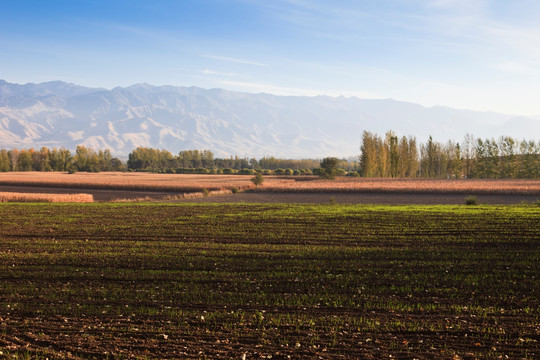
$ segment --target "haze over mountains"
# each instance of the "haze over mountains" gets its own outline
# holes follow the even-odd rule
[[[328,156],[349,156],[358,154],[362,130],[383,134],[390,128],[398,135],[415,135],[420,142],[425,142],[430,134],[438,141],[452,140],[461,141],[466,132],[482,138],[509,135],[517,138],[536,139],[540,133],[540,117],[524,117],[488,112],[460,110],[440,106],[427,108],[416,104],[391,100],[365,100],[354,98],[319,96],[315,97],[301,97],[243,93],[217,89],[208,90],[194,87],[153,86],[146,84],[139,84],[124,88],[118,87],[111,90],[85,87],[58,81],[38,84],[11,84],[0,79],[0,148],[63,147],[74,150],[77,145],[85,145],[97,149],[109,148],[114,155],[125,155],[138,146],[166,149],[174,153],[189,149],[211,149],[218,157],[233,155],[256,157],[269,155],[287,158],[314,158]]]

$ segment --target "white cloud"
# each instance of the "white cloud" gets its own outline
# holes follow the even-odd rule
[[[520,27],[494,22],[493,22],[483,24],[480,28],[487,40],[496,46],[518,52],[525,57],[532,57],[538,62],[540,62],[540,26],[534,27]]]
[[[256,83],[250,82],[230,81],[225,80],[220,82],[222,84],[226,86],[233,87],[239,91],[263,93],[285,96],[316,96],[320,95],[335,96],[352,96],[362,98],[382,98],[382,96],[371,92],[363,91],[352,91],[330,90],[324,90],[309,88],[301,88],[281,86],[267,83]]]
[[[264,83],[243,82],[237,81],[221,81],[222,84],[228,86],[233,86],[239,90],[251,92],[268,93],[276,95],[283,95],[306,96],[315,96],[321,94],[317,90],[276,86],[276,85]]]
[[[528,75],[532,76],[536,75],[540,75],[540,71],[539,67],[527,63],[515,61],[508,61],[504,62],[498,63],[491,65],[494,69],[508,73],[522,75]]]
[[[206,75],[212,75],[228,77],[239,77],[242,75],[232,72],[221,72],[208,69],[205,69],[200,72]]]
[[[427,7],[438,8],[443,8],[447,10],[449,9],[456,10],[460,12],[465,12],[469,13],[472,11],[484,10],[488,4],[486,0],[432,0],[427,2]]]
[[[266,67],[270,65],[250,60],[235,58],[222,56],[210,55],[205,55],[204,57],[217,60],[221,60],[230,62],[234,62],[244,64],[257,66],[261,66]]]

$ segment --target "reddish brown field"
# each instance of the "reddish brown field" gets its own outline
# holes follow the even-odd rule
[[[540,195],[540,180],[498,180],[464,179],[460,180],[357,178],[342,177],[336,180],[323,180],[313,176],[296,177],[276,176],[265,176],[263,186],[256,187],[251,181],[252,176],[230,175],[199,175],[107,172],[103,173],[80,173],[74,174],[45,172],[17,172],[13,173],[0,173],[0,191],[16,192],[63,193],[85,192],[93,195],[96,201],[107,201],[123,199],[142,200],[172,200],[200,198],[206,189],[210,195],[228,193],[234,189],[246,193],[241,196],[251,196],[243,200],[236,199],[237,195],[226,196],[223,200],[252,202],[252,198],[259,199],[264,196],[263,202],[328,202],[328,196],[334,196],[338,202],[351,203],[419,203],[424,204],[443,203],[462,203],[464,195],[495,196],[499,198],[485,201],[487,203],[515,203],[536,201]],[[396,195],[395,199],[387,199],[390,194]],[[428,195],[436,198],[424,199]],[[327,197],[321,200],[321,194]]]
[[[301,192],[342,193],[346,192],[361,193],[433,193],[456,194],[502,194],[525,195],[540,195],[540,180],[504,179],[499,180],[471,179],[454,179],[450,180],[442,179],[403,179],[381,178],[353,178],[343,177],[336,180],[324,180],[316,179],[312,181],[298,181],[293,178],[279,178],[275,177],[268,180],[257,190],[261,191],[284,192]],[[302,180],[307,178],[297,178]]]
[[[250,180],[252,176],[226,175],[197,175],[175,174],[136,173],[126,172],[81,173],[71,174],[63,172],[9,172],[0,174],[0,185],[21,186],[98,189],[119,190],[148,191],[183,192],[197,192],[206,189],[210,191],[236,188],[240,190],[250,189],[254,187]]]

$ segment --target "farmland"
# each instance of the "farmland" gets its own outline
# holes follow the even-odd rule
[[[83,192],[93,195],[95,201],[105,201],[127,199],[152,199],[165,200],[200,197],[204,192],[221,195],[233,192],[244,192],[242,199],[231,196],[226,197],[227,202],[243,201],[252,202],[256,199],[263,202],[307,202],[316,203],[327,202],[330,196],[343,199],[345,203],[386,203],[455,204],[462,203],[465,195],[480,195],[485,198],[485,203],[504,204],[531,203],[540,199],[540,180],[489,180],[473,179],[445,180],[423,179],[380,179],[344,177],[332,181],[320,179],[314,176],[265,176],[263,185],[257,187],[250,181],[253,176],[231,175],[200,175],[108,172],[104,173],[81,173],[71,174],[59,172],[14,172],[0,174],[0,191],[24,193],[56,193],[71,194]],[[396,195],[396,202],[388,198],[388,194]]]
[[[28,186],[58,188],[123,190],[144,191],[192,192],[204,190],[211,190],[235,189],[265,192],[333,192],[394,193],[458,193],[533,195],[540,195],[540,180],[535,180],[500,179],[496,180],[472,179],[445,180],[437,179],[362,178],[344,177],[334,180],[322,180],[315,176],[265,176],[263,186],[257,187],[249,180],[254,176],[244,175],[204,175],[107,172],[103,173],[81,173],[71,174],[60,172],[13,172],[9,173],[0,173],[0,186]]]
[[[0,202],[75,202],[79,203],[86,202],[93,202],[93,196],[90,194],[61,194],[39,193],[28,193],[6,192],[0,192]]]
[[[188,193],[205,190],[218,190],[236,188],[242,190],[254,187],[250,180],[251,176],[225,175],[190,175],[118,172],[90,173],[83,173],[69,174],[65,172],[12,172],[10,173],[0,173],[0,185],[9,186],[24,186],[58,188],[86,189],[121,190],[137,191],[182,192]]]
[[[540,357],[540,266],[540,208],[536,206],[397,206],[353,205],[98,203],[84,204],[13,204],[0,204],[0,347],[3,356],[15,355],[36,358],[243,358],[337,358],[464,359],[487,358],[533,359]]]

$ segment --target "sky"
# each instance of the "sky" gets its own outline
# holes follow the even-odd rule
[[[226,89],[245,92],[311,96],[324,95],[366,98],[390,98],[431,106],[437,105],[465,109],[502,112],[519,115],[540,115],[540,1],[535,0],[153,0],[0,0],[0,79],[15,83],[36,83],[59,80],[85,86],[111,88],[139,83]]]

